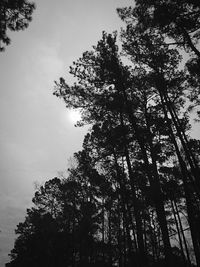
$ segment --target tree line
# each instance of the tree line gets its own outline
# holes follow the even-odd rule
[[[110,34],[103,31],[101,40],[90,51],[86,51],[70,68],[70,73],[78,80],[71,86],[62,77],[55,85],[54,95],[61,98],[68,108],[79,109],[82,117],[77,126],[90,125],[90,129],[84,139],[82,150],[74,154],[74,164],[69,168],[67,177],[51,179],[36,190],[33,200],[34,207],[28,209],[25,221],[17,226],[16,232],[18,236],[11,254],[11,262],[6,265],[10,267],[25,266],[116,266],[122,267],[131,266],[143,267],[150,266],[200,266],[200,180],[199,159],[200,141],[190,137],[190,115],[192,111],[199,120],[200,52],[198,48],[200,32],[200,3],[195,0],[135,0],[135,6],[117,9],[118,14],[125,24],[120,36],[120,43],[116,32]]]

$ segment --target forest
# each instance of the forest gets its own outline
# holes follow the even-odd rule
[[[114,266],[125,267],[131,266],[140,267],[161,267],[178,266],[185,267],[200,266],[200,141],[191,137],[191,125],[200,121],[199,97],[200,89],[200,0],[136,0],[132,7],[117,8],[117,12],[124,26],[120,33],[102,33],[101,39],[72,64],[69,71],[76,80],[71,86],[63,77],[55,82],[54,95],[62,100],[67,108],[79,110],[82,119],[76,125],[81,127],[89,124],[89,130],[84,138],[82,150],[75,153],[66,177],[56,177],[37,187],[32,201],[34,206],[28,209],[24,222],[18,224],[16,230],[17,238],[10,254],[11,260],[5,267],[65,267],[110,267]]]

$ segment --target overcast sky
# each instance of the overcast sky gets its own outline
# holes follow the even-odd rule
[[[74,152],[80,149],[86,129],[75,128],[69,119],[67,111],[63,102],[52,95],[54,83],[60,76],[67,76],[69,81],[68,69],[72,62],[81,56],[82,52],[91,48],[100,38],[103,30],[110,32],[119,28],[122,24],[115,11],[117,7],[132,4],[132,0],[35,0],[37,7],[33,15],[33,20],[25,31],[10,34],[11,40],[11,45],[7,47],[5,52],[0,54],[0,164],[0,267],[9,259],[7,255],[13,247],[14,239],[14,230],[19,222],[24,220],[25,210],[30,205],[34,190],[34,181],[41,182],[56,176],[58,171],[64,171],[67,167],[68,160]]]
[[[58,171],[66,171],[68,160],[81,146],[86,129],[75,128],[69,118],[68,113],[63,102],[52,95],[54,83],[61,76],[68,77],[68,82],[72,78],[67,74],[70,64],[79,57],[100,39],[103,30],[110,32],[120,28],[122,24],[116,13],[116,7],[132,4],[134,0],[35,0],[37,7],[33,15],[33,20],[25,31],[10,34],[12,42],[6,49],[5,53],[0,53],[0,163],[0,267],[9,260],[7,255],[13,247],[14,239],[14,230],[19,222],[24,220],[25,210],[30,205],[34,190],[34,181],[41,182],[55,177]],[[198,137],[197,129],[194,136]]]

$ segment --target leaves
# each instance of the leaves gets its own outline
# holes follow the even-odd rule
[[[32,19],[32,14],[35,8],[35,4],[31,2],[29,2],[25,0],[2,0],[0,3],[0,51],[4,51],[5,50],[5,46],[9,45],[11,40],[10,39],[7,35],[7,30],[16,31],[23,30],[28,27],[29,23]]]

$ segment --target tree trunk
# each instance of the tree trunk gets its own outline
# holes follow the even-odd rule
[[[174,145],[177,156],[179,161],[182,177],[185,194],[187,208],[188,218],[192,239],[194,249],[197,263],[199,267],[200,265],[200,246],[198,240],[198,236],[196,235],[197,231],[196,218],[195,220],[194,208],[192,203],[190,190],[189,188],[188,177],[194,188],[193,180],[191,178],[190,174],[184,161],[181,155],[172,129],[170,123],[169,125],[169,121],[166,108],[163,97],[164,97],[162,93],[160,92],[161,101],[163,108],[164,113],[167,123],[169,131],[169,135]]]
[[[177,134],[179,138],[185,153],[186,158],[191,169],[191,172],[194,178],[197,191],[198,195],[200,192],[200,187],[199,176],[200,172],[194,156],[189,147],[188,144],[187,138],[184,131],[183,131],[177,115],[170,100],[168,95],[164,77],[161,76],[163,75],[158,74],[158,77],[156,81],[156,85],[161,98],[164,106],[166,106],[166,107],[170,114],[173,122],[176,129]]]
[[[180,227],[183,240],[184,244],[187,257],[188,265],[191,266],[191,262],[189,253],[187,244],[183,228],[181,220],[179,213],[179,212],[175,199],[174,201],[175,210],[177,215],[177,216]]]
[[[122,85],[122,88],[124,100],[124,104],[126,108],[130,122],[133,128],[134,132],[135,135],[141,150],[145,167],[150,184],[150,187],[157,192],[157,199],[155,203],[156,210],[162,234],[163,243],[164,245],[164,251],[166,260],[169,265],[172,261],[172,254],[167,225],[167,222],[164,208],[164,204],[160,187],[159,179],[158,174],[155,168],[153,174],[152,173],[147,154],[144,144],[144,141],[138,129],[138,126],[132,113],[132,110],[127,100],[127,98],[126,93]]]
[[[176,217],[176,213],[173,202],[170,198],[170,202],[172,209],[173,215],[175,222],[176,227],[179,241],[181,253],[183,260],[185,264],[186,267],[186,260],[183,247],[182,240],[179,227],[178,222]]]

